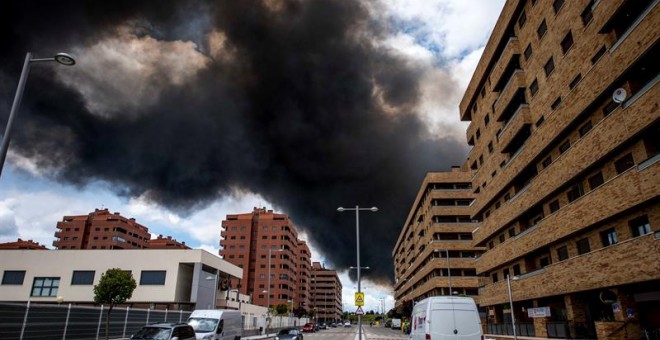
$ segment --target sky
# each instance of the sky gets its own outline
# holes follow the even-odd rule
[[[388,309],[392,307],[393,266],[391,252],[426,171],[448,171],[451,165],[460,165],[469,151],[465,136],[466,123],[459,120],[458,105],[502,7],[504,0],[392,0],[370,1],[307,0],[215,1],[60,1],[51,3],[11,0],[0,3],[0,41],[5,51],[0,57],[0,128],[4,131],[26,51],[43,58],[67,51],[78,61],[72,68],[52,63],[33,63],[0,182],[0,242],[30,239],[52,247],[56,223],[66,215],[84,215],[98,208],[108,208],[147,226],[153,236],[170,235],[192,247],[218,254],[221,224],[227,214],[246,213],[259,206],[288,214],[312,250],[313,259],[341,272],[345,309],[354,310],[355,273],[346,269],[356,264],[354,212],[337,213],[336,207],[378,207],[380,211],[360,213],[361,265],[371,268],[362,272],[367,310],[377,310],[383,298]]]

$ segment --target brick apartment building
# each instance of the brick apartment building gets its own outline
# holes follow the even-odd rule
[[[286,214],[275,213],[264,208],[255,208],[251,213],[237,214],[229,214],[222,222],[220,255],[227,261],[244,269],[242,281],[230,280],[229,285],[234,289],[239,289],[242,294],[250,295],[254,304],[264,306],[268,304],[268,287],[269,263],[268,256],[271,255],[270,282],[270,305],[288,304],[294,308],[305,307],[306,297],[301,297],[302,292],[309,290],[304,267],[311,268],[309,249],[303,241],[298,240],[298,233],[293,223]]]
[[[658,88],[660,51],[660,8],[657,0],[575,0],[508,0],[504,7],[459,107],[461,120],[470,122],[467,132],[467,143],[473,146],[462,169],[468,173],[475,199],[471,204],[471,219],[479,222],[472,231],[473,245],[487,249],[474,263],[477,273],[485,280],[478,292],[480,305],[488,310],[487,333],[512,335],[511,312],[515,315],[517,335],[564,338],[641,338],[641,329],[659,330],[660,300],[660,177]],[[508,279],[510,278],[513,311],[509,308]]]
[[[20,249],[41,250],[48,250],[45,246],[33,241],[34,240],[23,240],[19,238],[18,240],[14,242],[10,242],[0,243],[0,249]]]
[[[97,209],[88,215],[64,216],[62,221],[58,222],[53,245],[56,249],[140,249],[144,248],[167,249],[190,249],[186,245],[175,240],[170,237],[165,238],[161,237],[152,241],[148,228],[136,222],[134,218],[128,218],[121,216],[118,212],[112,213],[107,209]]]
[[[417,196],[398,239],[393,252],[395,274],[394,297],[398,306],[406,300],[418,301],[429,296],[460,294],[476,297],[480,285],[476,270],[475,258],[483,253],[484,248],[472,246],[472,231],[478,224],[473,221],[471,205],[475,196],[470,182],[471,174],[454,166],[450,172],[431,172],[425,176]]]
[[[298,258],[297,256],[298,264],[297,291],[295,305],[303,308],[308,311],[311,309],[311,268],[310,264],[311,258],[311,252],[306,242],[304,241],[298,240]]]
[[[312,298],[312,307],[315,312],[315,317],[318,322],[330,322],[342,320],[342,285],[335,270],[325,268],[317,261],[312,264],[311,276]]]

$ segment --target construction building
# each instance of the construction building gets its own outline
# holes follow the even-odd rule
[[[314,316],[318,322],[339,322],[342,318],[342,285],[336,271],[331,269],[327,269],[318,262],[313,262],[311,272],[312,306],[314,312]]]

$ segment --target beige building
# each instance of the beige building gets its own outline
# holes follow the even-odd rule
[[[476,272],[485,280],[479,290],[479,304],[488,309],[487,333],[513,335],[507,278],[510,282],[517,335],[562,338],[641,338],[643,330],[660,329],[660,208],[659,104],[660,10],[657,0],[575,0],[508,0],[505,5],[460,104],[461,119],[470,122],[467,132],[467,143],[473,146],[463,167],[469,174],[475,199],[471,206],[471,219],[478,222],[472,233],[473,245],[487,249],[475,262]]]
[[[342,316],[342,285],[337,273],[335,270],[326,268],[319,262],[313,262],[311,272],[311,307],[314,311],[315,317],[318,322],[332,322],[341,320]]]
[[[425,177],[393,251],[395,276],[394,297],[398,306],[407,300],[418,301],[426,297],[443,295],[458,294],[476,297],[479,286],[479,278],[476,272],[474,259],[482,253],[485,248],[472,246],[472,232],[477,224],[471,219],[474,196],[470,180],[471,174],[455,166],[451,172],[429,172]]]

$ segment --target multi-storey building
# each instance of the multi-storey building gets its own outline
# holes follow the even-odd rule
[[[428,172],[424,179],[395,246],[393,252],[395,276],[394,297],[398,306],[406,300],[418,301],[429,296],[460,294],[476,297],[479,286],[479,278],[476,272],[474,259],[482,253],[485,248],[472,246],[472,232],[477,224],[471,219],[472,211],[471,206],[475,196],[470,182],[471,174],[454,166],[451,172]]]
[[[157,238],[148,240],[148,244],[147,248],[152,249],[191,249],[184,242],[180,242],[170,236],[164,237],[162,235],[158,235]]]
[[[0,249],[23,249],[40,250],[44,250],[49,249],[45,247],[45,246],[33,241],[34,240],[23,240],[19,237],[18,240],[14,242],[12,242],[0,243]]]
[[[312,304],[316,320],[320,322],[329,322],[341,320],[342,316],[342,285],[335,270],[325,268],[318,262],[313,262],[311,273]]]
[[[295,306],[301,307],[307,311],[309,311],[311,306],[311,252],[306,242],[299,240],[298,245],[297,270],[298,270],[297,283],[297,300],[293,302]]]
[[[148,242],[150,238],[148,228],[137,223],[134,218],[127,218],[122,216],[117,212],[111,213],[106,209],[95,209],[95,211],[87,215],[71,216],[65,216],[62,221],[58,222],[53,245],[56,249],[127,249],[148,248]]]
[[[251,213],[237,214],[229,214],[222,223],[220,255],[227,261],[244,269],[242,281],[230,280],[230,287],[239,289],[241,293],[252,296],[254,304],[265,306],[270,302],[271,307],[281,304],[300,306],[300,300],[297,296],[298,291],[298,265],[304,261],[298,259],[300,252],[298,248],[298,233],[292,222],[286,214],[280,214],[264,208],[255,208]]]

